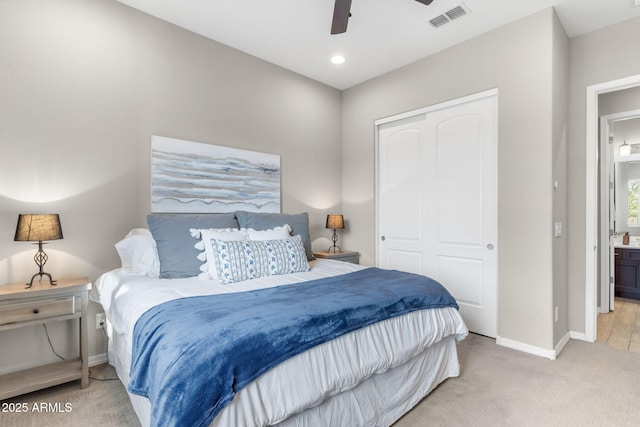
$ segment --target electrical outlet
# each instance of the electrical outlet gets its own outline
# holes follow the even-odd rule
[[[101,329],[106,323],[106,318],[105,313],[97,313],[96,316],[96,329]]]

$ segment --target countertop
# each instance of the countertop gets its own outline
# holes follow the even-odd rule
[[[632,235],[634,236],[628,236],[630,237],[629,244],[625,245],[622,243],[623,239],[623,235],[619,235],[614,237],[614,247],[616,248],[631,249],[640,249],[640,236]]]

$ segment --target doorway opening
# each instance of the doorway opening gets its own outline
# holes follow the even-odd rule
[[[640,86],[640,75],[629,77],[587,87],[586,142],[586,198],[585,263],[586,269],[585,280],[586,284],[585,293],[585,333],[583,339],[595,343],[597,330],[597,318],[599,310],[600,280],[599,232],[600,218],[602,216],[599,212],[599,187],[598,183],[599,159],[599,122],[598,99],[599,95]]]
[[[602,314],[614,309],[615,295],[631,298],[640,298],[640,225],[638,218],[640,186],[640,109],[621,111],[631,106],[640,108],[640,87],[599,95],[604,108],[599,108],[600,122],[600,183],[599,196],[600,200],[599,239],[599,312]],[[628,98],[633,99],[629,105]]]

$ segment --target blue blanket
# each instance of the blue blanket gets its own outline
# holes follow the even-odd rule
[[[182,298],[161,304],[144,313],[134,327],[133,355],[129,391],[149,398],[152,410],[151,425],[156,426],[207,426],[240,389],[277,364],[314,346],[376,322],[424,308],[458,307],[452,296],[438,283],[424,276],[374,268],[370,268],[344,275],[291,285],[239,293]]]

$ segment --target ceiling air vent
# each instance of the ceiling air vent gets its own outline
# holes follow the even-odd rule
[[[431,25],[437,28],[451,21],[444,15],[440,15],[430,20]]]
[[[448,23],[469,13],[468,7],[467,9],[465,5],[461,4],[444,13],[433,18],[428,21],[433,27],[438,28],[443,25]]]
[[[451,20],[453,20],[465,15],[467,13],[462,6],[458,6],[446,12],[445,15]]]

